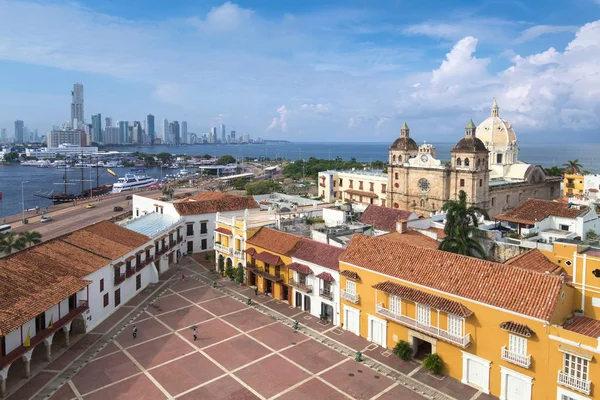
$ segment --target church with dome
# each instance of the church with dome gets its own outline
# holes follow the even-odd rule
[[[506,121],[500,117],[498,104],[494,100],[490,116],[477,126],[471,120],[465,128],[465,134],[452,149],[449,163],[444,163],[437,159],[435,149],[431,144],[418,145],[412,137],[406,123],[401,127],[400,136],[389,148],[387,197],[386,202],[387,207],[412,211],[422,216],[441,210],[445,201],[458,199],[460,192],[465,192],[468,203],[486,209],[491,216],[507,211],[529,198],[554,199],[560,196],[560,178],[547,177],[541,166],[528,164],[518,160],[518,141],[513,127]]]

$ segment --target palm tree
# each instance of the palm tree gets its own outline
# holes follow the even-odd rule
[[[33,244],[37,244],[41,242],[42,235],[39,232],[35,231],[25,231],[20,234],[20,239],[22,239],[25,245],[29,246]]]
[[[439,249],[446,251],[486,259],[485,251],[478,241],[474,238],[477,232],[478,220],[479,215],[489,219],[488,213],[485,210],[473,205],[468,206],[465,192],[461,190],[458,201],[450,201],[444,204],[443,209],[446,214],[446,223],[444,229],[446,236],[440,244]]]
[[[9,255],[14,251],[17,250],[17,251],[21,250],[25,247],[25,243],[23,239],[12,232],[7,234],[0,236],[0,252],[3,252]]]
[[[566,172],[572,174],[580,174],[583,168],[582,164],[578,162],[580,161],[577,159],[573,160],[568,160],[567,163],[566,163],[562,165],[566,167]]]

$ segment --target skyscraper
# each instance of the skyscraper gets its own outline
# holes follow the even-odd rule
[[[129,143],[129,132],[128,121],[118,121],[118,122],[120,141],[121,144],[125,144]]]
[[[79,83],[75,83],[73,89],[72,93],[71,114],[71,127],[75,129],[84,123],[84,106],[83,89],[83,85]],[[77,126],[74,125],[77,120]]]
[[[231,143],[235,143],[236,141],[236,131],[234,130],[230,132],[230,141]]]
[[[134,143],[138,145],[142,145],[144,144],[143,135],[143,131],[141,123],[139,121],[135,121],[133,122],[132,133],[132,143]]]
[[[177,121],[173,121],[173,122],[169,124],[169,135],[172,139],[171,138],[172,142],[176,145],[180,145],[180,129],[179,122]]]
[[[154,117],[152,114],[148,114],[146,120],[146,132],[149,138],[150,145],[154,146],[155,136],[155,128]]]
[[[163,138],[162,136],[163,142],[167,143],[170,141],[169,134],[169,123],[167,118],[164,118],[163,121],[163,132],[162,130]]]
[[[106,117],[105,120],[105,128],[113,127],[112,126],[112,118],[110,117]]]
[[[16,121],[15,122],[15,130],[14,134],[15,140],[18,143],[24,143],[24,123],[22,120],[18,120]]]
[[[183,144],[187,144],[188,142],[188,130],[187,123],[186,121],[182,121],[181,124],[181,143]]]
[[[3,143],[7,143],[7,141],[6,128],[1,128],[0,131],[0,142]]]
[[[101,114],[99,112],[98,114],[92,115],[92,126],[93,132],[92,141],[98,143],[103,143],[102,126]]]
[[[211,133],[209,139],[209,143],[216,143],[217,141],[217,129],[216,127],[212,127],[211,129]]]
[[[225,124],[221,124],[221,141],[223,144],[227,143],[226,136]]]

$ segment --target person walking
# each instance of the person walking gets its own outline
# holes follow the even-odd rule
[[[195,342],[197,339],[197,327],[194,327],[193,332],[193,336]]]
[[[133,328],[132,335],[134,339],[137,337],[137,328],[134,324]]]

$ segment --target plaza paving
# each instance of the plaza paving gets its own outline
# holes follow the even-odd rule
[[[161,277],[162,287],[148,288],[82,340],[82,344],[66,352],[48,366],[8,399],[50,398],[54,400],[87,399],[328,399],[423,399],[418,390],[434,398],[483,399],[488,397],[449,377],[433,377],[427,374],[418,362],[403,362],[388,351],[372,344],[361,338],[319,320],[287,304],[262,295],[256,296],[250,288],[242,287],[217,276],[200,256],[184,259],[169,275]],[[364,351],[365,362],[356,362],[353,357],[356,350]],[[300,322],[301,328],[298,333],[290,327],[292,319]],[[249,306],[241,300],[251,297],[255,305]],[[137,338],[132,337],[132,325],[138,328]],[[218,280],[218,289],[212,289],[212,279]],[[197,327],[197,340],[193,339],[193,326]],[[75,372],[73,365],[84,365]]]

